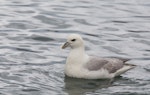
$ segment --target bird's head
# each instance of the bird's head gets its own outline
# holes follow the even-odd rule
[[[73,49],[81,47],[84,47],[84,43],[82,37],[80,35],[76,34],[72,34],[68,36],[67,41],[62,47],[62,49],[64,49],[68,47],[71,47]]]

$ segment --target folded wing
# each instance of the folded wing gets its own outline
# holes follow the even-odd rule
[[[88,69],[88,70],[92,71],[96,71],[102,69],[102,68],[108,70],[109,73],[113,73],[122,68],[123,67],[125,62],[129,60],[127,60],[114,58],[103,58],[93,57],[91,58],[90,58],[89,62],[87,62],[86,66]]]

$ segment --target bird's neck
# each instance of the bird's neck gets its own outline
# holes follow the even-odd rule
[[[67,63],[74,64],[78,64],[82,63],[86,60],[88,56],[85,52],[85,51],[84,47],[78,47],[80,48],[75,48],[71,50],[69,55],[67,59]]]
[[[79,48],[75,48],[71,50],[69,55],[72,56],[70,55],[75,55],[76,57],[80,56],[84,56],[86,53],[85,52],[85,48],[83,47],[77,47]]]

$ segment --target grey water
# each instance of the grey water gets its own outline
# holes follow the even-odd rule
[[[0,95],[150,95],[150,0],[0,0]],[[69,52],[69,49],[63,50],[60,47],[66,40],[67,35],[74,33],[77,33],[81,35],[85,41],[86,48],[86,52],[90,55],[94,55],[104,57],[116,57],[129,58],[132,60],[127,63],[129,63],[137,65],[137,67],[123,74],[115,79],[112,84],[109,84],[109,80],[90,80],[69,78],[64,75],[64,67],[66,58]]]

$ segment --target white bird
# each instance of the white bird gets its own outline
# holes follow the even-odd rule
[[[122,74],[123,73],[135,67],[135,65],[124,63],[129,60],[128,59],[110,58],[101,58],[87,55],[85,51],[84,42],[81,36],[77,34],[71,34],[70,36],[69,34],[67,41],[62,47],[63,50],[64,48],[69,47],[72,49],[71,50],[68,57],[67,58],[65,66],[65,74],[70,77],[80,78],[89,79],[111,79]]]

